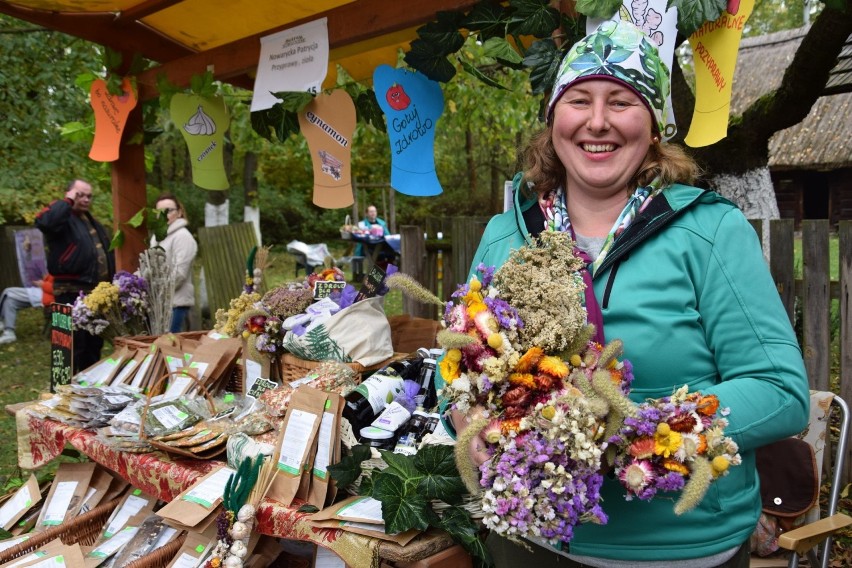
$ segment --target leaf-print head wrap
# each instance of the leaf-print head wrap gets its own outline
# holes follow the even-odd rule
[[[675,133],[666,131],[670,85],[670,72],[666,64],[661,60],[656,46],[640,29],[630,22],[608,20],[601,23],[596,30],[573,45],[560,64],[551,97],[548,103],[546,116],[548,124],[552,123],[555,104],[569,87],[580,81],[604,78],[621,82],[636,92],[645,103],[652,115],[658,133],[666,133],[668,138]]]

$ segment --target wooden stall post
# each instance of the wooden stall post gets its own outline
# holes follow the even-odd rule
[[[400,229],[401,255],[401,272],[411,277],[424,286],[428,287],[425,277],[426,250],[422,231],[419,226],[403,225]],[[420,317],[434,319],[435,315],[435,310],[433,306],[424,304],[408,297],[403,296],[403,312],[414,317]]]

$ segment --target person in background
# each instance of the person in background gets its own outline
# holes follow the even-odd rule
[[[89,212],[93,197],[93,189],[89,183],[80,179],[74,179],[67,185],[64,198],[53,202],[37,214],[35,224],[43,233],[47,250],[47,269],[54,279],[54,293],[57,303],[73,304],[81,292],[88,293],[100,282],[110,282],[115,274],[115,262],[113,253],[109,250],[110,240],[105,229]],[[83,370],[100,360],[104,340],[83,330],[74,330],[74,373]]]
[[[18,340],[15,331],[18,311],[25,308],[48,306],[54,301],[53,290],[53,277],[48,274],[41,280],[34,281],[35,286],[27,287],[11,287],[4,289],[0,296],[0,329],[2,333],[0,337],[0,345],[12,343]]]
[[[757,236],[738,207],[717,194],[692,186],[699,168],[683,150],[662,140],[668,111],[669,74],[654,45],[632,23],[608,21],[572,47],[561,64],[547,109],[545,129],[533,137],[524,154],[524,171],[515,177],[515,208],[493,218],[487,226],[472,264],[500,267],[512,250],[531,243],[544,230],[569,232],[586,267],[578,275],[586,281],[585,303],[589,321],[599,329],[598,341],[621,339],[634,373],[631,396],[635,402],[667,396],[680,386],[718,397],[721,407],[730,407],[728,434],[737,442],[743,463],[716,481],[697,508],[676,517],[671,499],[627,500],[617,479],[605,476],[601,491],[608,524],[578,524],[573,539],[558,550],[547,545],[524,548],[492,532],[487,543],[498,567],[537,566],[619,568],[746,568],[749,564],[749,540],[762,510],[754,449],[802,431],[807,423],[809,404],[808,382],[799,346],[765,262]],[[476,436],[468,451],[478,464],[488,459]],[[457,415],[452,421],[463,429],[469,417]]]
[[[195,298],[192,271],[193,262],[197,253],[197,243],[189,230],[184,207],[175,196],[166,193],[159,196],[154,207],[165,214],[168,225],[167,236],[159,243],[153,235],[151,241],[151,246],[160,246],[166,251],[167,257],[173,265],[175,286],[172,304],[172,319],[170,329],[171,333],[182,332],[186,323],[190,308],[195,305]]]
[[[377,236],[381,236],[389,233],[388,225],[382,218],[378,217],[377,208],[373,205],[369,205],[366,210],[366,214],[364,219],[362,219],[359,225],[362,229],[374,230],[374,226],[381,226],[382,232]]]

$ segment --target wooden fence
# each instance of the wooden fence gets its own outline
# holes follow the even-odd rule
[[[852,221],[841,221],[836,232],[839,241],[838,280],[832,280],[830,273],[830,228],[828,220],[806,220],[802,222],[801,233],[802,250],[801,267],[796,266],[794,255],[794,220],[770,220],[768,233],[770,269],[789,318],[800,333],[804,360],[812,389],[834,391],[852,407],[852,308],[850,304],[850,284],[852,280]],[[455,218],[441,222],[443,239],[437,239],[435,226],[401,226],[403,248],[401,269],[445,299],[454,291],[457,283],[465,279],[487,218]],[[405,312],[421,317],[436,318],[438,309],[407,300],[403,303]],[[844,485],[852,480],[852,446],[845,461]],[[751,222],[758,234],[762,234],[762,221]],[[796,277],[797,268],[802,276]]]

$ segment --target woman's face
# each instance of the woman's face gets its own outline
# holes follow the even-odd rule
[[[167,223],[171,224],[180,217],[180,212],[174,200],[170,199],[164,199],[156,202],[156,209],[160,210],[165,212]]]
[[[651,144],[652,120],[650,112],[637,94],[619,82],[602,79],[594,79],[581,82],[567,89],[555,106],[552,133],[552,140],[556,153],[567,171],[566,188],[571,192],[580,191],[594,197],[605,198],[627,190],[627,184],[638,169],[646,155]]]

